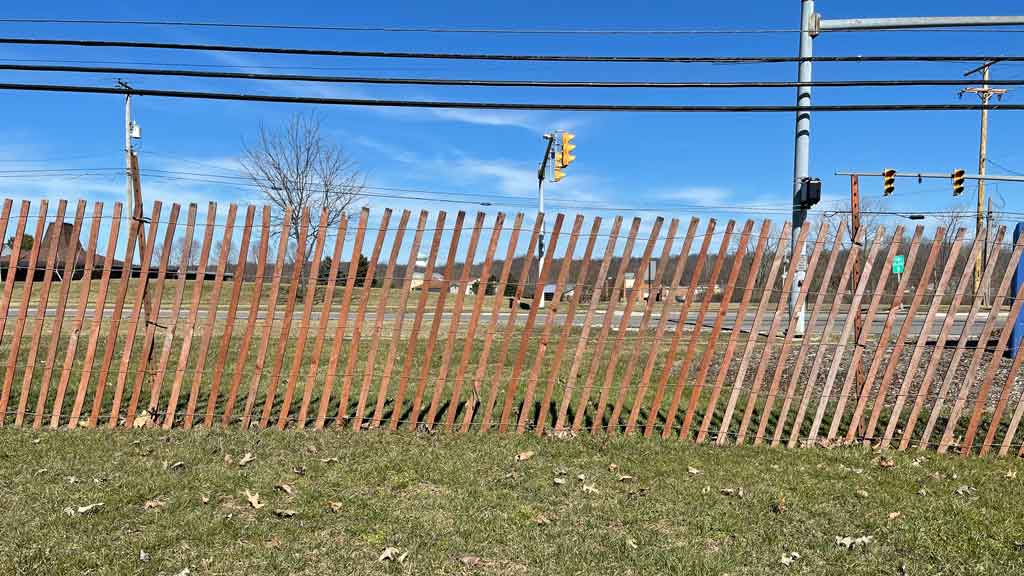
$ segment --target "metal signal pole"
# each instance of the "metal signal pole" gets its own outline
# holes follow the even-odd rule
[[[552,151],[554,143],[554,134],[544,134],[544,137],[547,141],[544,156],[538,168],[538,206],[537,217],[540,217],[544,212],[544,183],[546,176],[547,164],[552,155]],[[544,231],[542,227],[538,242],[538,257],[537,261],[538,279],[538,283],[541,276],[543,269],[544,252],[545,248],[544,243]],[[544,287],[542,286],[538,304],[539,308],[544,308],[545,302]],[[533,298],[537,299],[538,295],[535,294]]]

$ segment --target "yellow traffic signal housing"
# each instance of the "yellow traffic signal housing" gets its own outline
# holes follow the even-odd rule
[[[561,170],[557,166],[554,171],[554,177],[552,181],[557,182],[564,178],[566,174]]]
[[[576,145],[570,142],[576,137],[573,133],[565,132],[561,133],[560,150],[557,160],[557,167],[565,168],[577,158],[571,153],[576,147]]]
[[[953,183],[953,192],[954,196],[958,196],[962,194],[964,190],[964,176],[965,172],[964,169],[955,169],[951,175]]]
[[[886,169],[883,171],[884,189],[884,195],[887,196],[891,195],[894,190],[895,179],[896,171],[893,169]]]

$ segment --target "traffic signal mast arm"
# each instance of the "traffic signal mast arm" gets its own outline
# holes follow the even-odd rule
[[[1002,181],[1013,182],[1024,182],[1024,176],[1008,175],[994,175],[988,174],[982,175],[965,173],[962,177],[966,180]],[[953,172],[947,173],[921,172],[897,172],[893,176],[897,178],[916,178],[949,179],[953,177]],[[833,175],[842,176],[885,177],[884,172],[837,171]]]

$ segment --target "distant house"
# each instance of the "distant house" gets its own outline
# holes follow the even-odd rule
[[[575,292],[577,286],[573,283],[569,283],[564,286],[559,299],[563,301],[570,299]],[[556,284],[551,283],[544,286],[544,297],[545,301],[553,301],[556,289]]]

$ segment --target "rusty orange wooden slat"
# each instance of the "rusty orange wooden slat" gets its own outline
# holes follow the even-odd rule
[[[603,295],[604,281],[611,263],[619,236],[622,222],[622,216],[616,216],[607,239],[603,258],[594,280],[592,293],[574,353],[573,359],[564,388],[554,428],[555,432],[561,432],[564,428],[575,388],[576,380],[581,366],[583,354],[588,342],[589,334],[593,321],[593,317]],[[571,326],[566,326],[563,330],[571,330]],[[586,284],[586,277],[581,280]]]
[[[758,305],[756,309],[732,390],[724,411],[722,421],[715,439],[716,445],[724,445],[729,436],[732,419],[750,364],[760,331],[763,316],[766,312],[771,299],[771,295],[783,260],[783,254],[787,251],[782,248],[789,239],[791,230],[789,222],[784,222],[764,286],[764,292],[760,295]]]
[[[340,219],[325,286],[324,297],[320,313],[320,319],[311,356],[311,364],[308,371],[300,407],[297,416],[296,427],[301,429],[305,427],[322,356],[323,349],[328,330],[336,283],[346,237],[348,217]],[[317,282],[319,284],[319,271]]]
[[[18,406],[15,418],[15,426],[21,426],[24,421],[35,367],[43,331],[53,274],[60,243],[58,238],[53,240],[47,248],[45,263],[44,274],[36,307],[35,321],[29,343],[28,356],[26,360]],[[62,199],[58,203],[57,214],[53,225],[58,233],[63,227],[67,201]]]
[[[535,220],[533,230],[516,285],[514,295],[510,301],[510,307],[507,321],[503,335],[502,345],[497,358],[493,365],[495,369],[487,399],[483,405],[483,413],[481,419],[480,432],[486,432],[490,430],[491,423],[500,383],[503,378],[505,364],[511,343],[521,302],[540,236],[543,230],[544,213],[539,213]],[[486,364],[482,358],[476,376],[476,382],[482,381],[487,369]]]
[[[22,286],[21,301],[19,307],[12,340],[9,347],[2,392],[0,392],[0,427],[5,425],[11,390],[21,348],[21,339],[24,332],[39,253],[42,241],[33,242],[30,253]],[[39,211],[33,239],[42,239],[45,230],[48,204],[47,199],[41,199],[39,205]],[[12,258],[16,273],[11,277],[16,277],[20,260],[16,260]]]
[[[364,419],[366,404],[376,367],[376,359],[381,337],[383,332],[385,316],[398,258],[411,215],[410,210],[403,210],[393,242],[386,269],[383,277],[374,318],[373,332],[363,371],[363,377],[352,427],[357,431],[362,428]],[[401,332],[397,328],[392,331],[392,338],[397,338]],[[424,211],[421,215],[421,223],[425,225],[427,215]],[[415,258],[418,245],[410,256]]]
[[[459,243],[461,238],[465,217],[465,211],[459,211],[456,218],[456,222],[453,230],[442,280],[435,307],[428,339],[421,367],[419,379],[416,387],[409,419],[409,430],[415,430],[419,422],[421,407],[433,359],[433,353],[436,345],[438,333],[442,319],[447,295],[449,290]]]
[[[551,304],[547,309],[544,324],[527,378],[527,383],[517,424],[517,432],[523,433],[533,413],[533,400],[539,378],[541,365],[544,361],[556,315],[561,307],[561,299],[565,289],[566,279],[572,266],[576,246],[584,219],[583,215],[577,213],[570,235],[569,241],[559,267],[559,271],[555,283]],[[546,299],[546,285],[541,292],[540,299]],[[567,315],[565,321],[571,325],[571,315]],[[545,411],[546,405],[542,403],[541,412]],[[557,364],[552,367],[555,372],[558,368]]]
[[[370,422],[370,428],[376,428],[381,425],[390,386],[391,377],[393,370],[399,342],[401,338],[408,301],[413,289],[412,284],[421,244],[427,220],[429,215],[426,210],[421,210],[406,266],[405,273],[391,335],[380,381],[373,415]]]
[[[940,439],[938,451],[944,454],[951,445],[957,423],[967,402],[967,398],[991,336],[991,331],[998,321],[998,312],[1012,300],[1004,298],[1012,280],[1015,266],[1011,265],[1006,268],[982,332],[979,336],[975,350],[955,402],[951,409],[946,430]],[[1020,296],[1024,290],[1010,304],[1010,310],[987,368],[984,372],[961,448],[961,453],[966,456],[970,453],[995,374],[1001,364],[1011,330],[1007,329],[1018,316],[1022,302]],[[986,456],[1001,422],[1008,394],[1014,382],[1015,368],[1011,367],[1008,384],[1002,391],[991,418],[986,439],[981,448],[981,454]],[[981,284],[987,286],[992,269],[1000,266],[998,257],[991,257]],[[1024,235],[1016,243],[1009,261],[1014,264],[1019,260],[1024,243]],[[969,339],[969,328],[973,318],[970,312],[957,347],[959,352],[961,342]],[[932,429],[926,428],[927,435],[922,437],[920,444],[927,447]],[[953,371],[958,365],[960,357],[955,354],[954,359],[947,372]],[[941,406],[938,401],[946,394],[942,391],[932,410],[936,410]],[[1001,237],[995,241],[995,246],[1000,246]],[[983,299],[975,297],[975,304]],[[972,303],[971,312],[976,308]]]
[[[225,402],[225,406],[221,421],[221,425],[226,427],[230,424],[233,414],[238,392],[248,359],[252,339],[256,332],[257,322],[261,301],[268,255],[271,221],[271,210],[269,206],[264,206],[262,210],[260,242],[257,251],[257,258],[252,297],[248,310],[248,316],[239,350],[237,356],[238,360],[232,378]],[[243,260],[243,275],[245,270],[247,260]]]
[[[197,205],[190,203],[186,223],[186,230],[182,240],[180,262],[178,268],[175,295],[172,302],[168,324],[165,330],[156,372],[152,379],[148,404],[148,410],[155,423],[163,389],[163,381],[167,372],[183,300],[186,289],[187,272],[191,258],[197,211]]]
[[[241,418],[241,426],[244,431],[250,428],[252,414],[263,376],[266,357],[269,347],[275,321],[281,281],[283,277],[291,229],[292,211],[291,207],[286,207],[280,221],[279,241],[271,281],[271,286],[267,302],[267,310],[263,321],[261,340],[256,352],[256,358]],[[258,309],[249,313],[258,314]]]
[[[413,322],[408,338],[406,350],[403,361],[389,426],[390,430],[396,430],[400,422],[413,361],[418,347],[419,335],[430,290],[433,279],[433,272],[447,215],[445,211],[439,211],[437,215],[428,257],[423,274],[423,282],[419,287],[420,291]]]
[[[766,393],[766,399],[761,411],[761,416],[753,440],[754,445],[760,445],[764,440],[768,419],[774,408],[774,403],[779,390],[781,373],[788,361],[789,350],[801,316],[795,313],[789,315],[789,320],[781,348],[776,361],[776,368]],[[797,299],[793,306],[793,310],[800,310],[804,308],[811,283],[807,278],[813,278],[815,269],[824,245],[828,230],[828,224],[824,221],[815,240],[810,259],[805,272],[805,280],[799,287]],[[831,255],[836,255],[841,244],[841,238],[845,221],[841,221]],[[769,344],[762,357],[762,363],[767,365],[771,348]],[[742,428],[738,443],[743,441]],[[768,336],[771,340],[774,329]],[[809,339],[810,335],[805,333],[805,337]]]
[[[112,265],[119,235],[122,207],[119,202],[114,204],[113,212],[108,240],[106,247],[107,254],[104,258],[104,262],[96,301],[94,307],[94,315],[80,377],[68,424],[68,429],[73,429],[78,426],[94,365],[95,352],[97,348],[102,324]]]
[[[711,360],[715,355],[715,350],[723,323],[729,311],[733,293],[746,252],[754,222],[748,219],[742,231],[738,245],[733,255],[733,260],[720,301],[719,310],[714,323],[703,353],[701,363],[698,368],[697,375],[687,406],[679,436],[681,440],[689,438],[689,432],[699,399],[704,387]]]
[[[787,303],[790,292],[801,258],[792,258],[782,284],[777,308],[770,324],[764,348],[754,378],[737,434],[736,444],[742,444],[745,438],[763,381],[764,374],[768,367],[768,361],[770,357],[776,336],[783,318],[789,316],[781,312]],[[810,228],[810,224],[805,222],[798,235],[796,244],[793,250],[793,254],[802,254]],[[815,242],[815,249],[821,246],[821,242]],[[824,237],[824,233],[819,233],[818,238]]]
[[[16,274],[17,266],[16,258],[9,260],[3,276],[4,282],[4,297],[0,303],[0,307],[4,312],[4,318],[0,319],[0,340],[1,342],[6,322],[6,315],[9,308],[10,300],[10,295],[6,292],[9,285],[12,292]],[[6,198],[3,205],[2,212],[0,216],[0,238],[6,238],[6,233],[9,227],[10,218],[13,202],[10,198]],[[20,243],[23,235],[24,224],[22,224],[20,234],[16,233],[11,239],[12,243]],[[26,219],[29,207],[23,200],[22,207],[22,213]],[[15,256],[20,252],[20,245],[16,246],[12,244],[11,248]],[[23,218],[19,218],[19,223],[22,219]]]
[[[74,275],[82,226],[85,215],[86,202],[82,200],[78,202],[71,237],[76,241],[69,258],[67,254],[62,255],[64,267],[59,279],[61,285],[55,312],[54,321],[50,331],[51,335],[44,364],[44,370],[39,388],[32,428],[37,429],[41,427],[47,401],[63,325],[66,307]],[[6,201],[2,218],[4,222],[0,229],[0,238],[5,238],[7,222],[10,210],[10,202]],[[55,239],[51,239],[54,243],[58,243],[59,237],[63,235],[63,226]]]
[[[671,259],[671,249],[674,244],[679,225],[679,220],[674,218],[670,222],[666,237],[663,242],[663,248],[657,263],[654,276],[651,280],[651,285],[647,287],[647,295],[641,320],[637,329],[636,343],[632,348],[623,374],[620,380],[621,384],[606,428],[610,434],[619,428],[619,421],[624,405],[626,392],[632,385],[633,376],[641,351],[658,345],[651,342],[644,343],[643,336],[646,333],[658,299],[655,294],[663,288],[663,279]],[[640,389],[634,399],[634,406],[643,399]]]
[[[747,274],[747,280],[737,309],[735,318],[723,356],[721,365],[718,369],[703,419],[698,429],[695,441],[702,444],[708,435],[727,374],[732,361],[746,315],[751,297],[758,275],[770,232],[772,223],[770,219],[765,219],[762,224],[757,243]]]
[[[362,326],[370,300],[377,266],[390,222],[392,211],[389,207],[384,211],[379,229],[371,253],[363,283],[363,291],[355,318],[346,364],[345,372],[342,376],[342,387],[339,399],[339,406],[335,419],[335,426],[343,426],[349,418],[349,411],[348,407],[351,390],[351,383],[356,374],[355,373],[362,333]]]
[[[369,209],[364,207],[360,214],[353,245],[339,312],[339,321],[336,327],[329,357],[325,379],[314,426],[318,431],[325,426],[328,411],[333,391],[341,349],[344,341],[352,295],[358,275],[359,265],[363,242],[368,225]]]
[[[31,205],[29,201],[21,201],[15,233],[11,239],[11,250],[4,276],[4,287],[2,299],[0,299],[0,341],[4,338],[14,287],[16,283],[21,255],[21,247]],[[5,419],[6,401],[5,402],[4,410],[0,410],[0,427]],[[9,391],[0,393],[3,397],[8,396]]]
[[[632,313],[638,296],[643,290],[643,275],[649,266],[650,258],[656,245],[664,220],[660,215],[655,221],[651,233],[643,251],[637,272],[635,273],[633,286],[625,297],[625,301],[622,314],[611,351],[610,357],[605,369],[605,375],[595,408],[594,415],[591,425],[591,433],[596,434],[603,425],[605,409],[611,392],[611,387],[620,354],[625,345],[625,336],[632,319]],[[624,387],[626,382],[620,382],[620,388]]]
[[[214,369],[203,425],[209,428],[213,426],[220,394],[220,388],[224,375],[225,364],[230,352],[230,344],[233,336],[237,315],[240,294],[244,281],[255,215],[255,206],[248,205],[236,263],[233,270],[233,280],[228,309],[226,315],[225,324],[216,354],[216,365]],[[244,355],[235,359],[235,370],[240,371],[244,365]],[[158,282],[162,282],[162,273]],[[157,303],[161,300],[157,297]]]
[[[826,437],[828,441],[836,439],[853,383],[861,366],[862,360],[881,299],[885,292],[885,287],[889,277],[890,266],[882,266],[872,297],[867,309],[861,331],[854,345],[852,356],[833,414],[830,426]],[[906,270],[913,270],[924,226],[918,225],[911,240],[909,251],[906,257]],[[909,282],[910,273],[900,278],[893,301],[893,307],[896,308],[895,304],[902,301],[902,292],[905,288],[905,282]],[[890,262],[899,247],[894,242],[889,251],[886,262]],[[861,283],[867,275],[862,272]],[[817,431],[812,428],[812,433]]]
[[[801,377],[804,364],[808,353],[812,347],[813,333],[818,317],[825,305],[825,301],[838,257],[842,250],[842,238],[845,231],[845,221],[840,221],[829,256],[814,303],[806,320],[806,328],[801,340],[796,359],[791,369],[789,383],[783,392],[783,400],[772,437],[771,447],[778,446]],[[844,269],[839,272],[839,283],[833,297],[820,338],[818,349],[805,383],[803,396],[808,398],[820,368],[822,355],[825,353],[834,318],[840,306],[853,263],[858,257],[864,237],[862,233],[855,238],[847,256]],[[778,377],[786,367],[785,355],[781,355],[773,377]],[[809,286],[813,279],[805,281]],[[806,404],[802,398],[800,404]]]
[[[291,331],[291,325],[294,319],[295,304],[302,275],[302,271],[306,264],[306,245],[310,216],[308,207],[304,207],[300,214],[299,225],[297,229],[295,253],[286,297],[285,310],[278,339],[277,348],[274,354],[266,397],[259,421],[259,428],[264,428],[268,426],[280,381],[283,364],[290,343]]]
[[[576,433],[582,428],[594,381],[603,355],[611,325],[624,283],[625,273],[632,258],[633,249],[641,222],[641,218],[634,218],[628,234],[603,315],[603,318],[595,347],[591,352],[590,365],[580,395],[572,425],[571,430]],[[595,283],[604,281],[598,277]]]
[[[154,286],[153,292],[144,294],[144,307],[148,305],[148,310],[144,310],[146,327],[143,339],[142,354],[137,364],[136,372],[126,413],[126,425],[133,427],[142,393],[143,385],[147,376],[155,345],[156,328],[159,324],[159,317],[170,254],[181,205],[174,203],[172,207],[166,229],[159,261],[157,276]],[[157,228],[157,219],[152,219],[151,230]]]
[[[135,303],[132,308],[121,356],[119,368],[116,375],[116,380],[110,414],[108,420],[108,427],[113,428],[118,422],[122,400],[131,362],[135,338],[137,334],[140,321],[145,315],[144,306],[148,304],[147,293],[148,276],[151,266],[151,261],[156,238],[156,233],[158,226],[154,223],[159,222],[162,205],[161,201],[156,201],[151,212],[154,224],[150,226],[148,239],[142,241],[143,231],[143,223],[139,221],[139,229],[136,235],[137,242],[140,247],[140,273],[136,286]],[[129,280],[133,272],[131,261],[127,261]],[[132,426],[129,420],[128,427]]]
[[[906,286],[901,281],[888,315],[880,332],[875,354],[865,379],[866,384],[861,391],[844,442],[851,443],[856,436],[876,378],[883,361],[886,356],[885,351],[892,336],[892,329],[897,313],[902,307],[902,294]],[[944,241],[946,230],[940,226],[936,231],[923,272],[920,278],[930,278],[940,249]],[[909,327],[905,321],[895,345],[902,350],[903,345],[901,340],[905,339]],[[915,291],[912,301],[912,307],[914,312],[925,291]],[[888,383],[884,383],[886,389],[879,388],[880,397],[884,397],[887,390]],[[912,318],[913,314],[908,314],[907,319]],[[903,279],[910,278],[908,273]],[[890,363],[896,363],[897,358]]]
[[[523,213],[517,213],[513,225],[506,254],[495,291],[489,322],[484,336],[484,340],[473,383],[473,396],[471,400],[467,401],[460,430],[462,432],[467,432],[472,423],[476,408],[481,402],[483,397],[481,392],[482,382],[487,369],[494,336],[497,330],[498,319],[513,261],[515,257],[515,252],[522,227]]]
[[[306,278],[306,290],[303,300],[303,311],[294,353],[288,376],[277,423],[279,429],[285,429],[289,418],[291,405],[295,389],[304,360],[304,356],[318,280],[319,269],[326,240],[328,220],[328,212],[326,206],[321,210],[317,224],[317,232]]]
[[[564,220],[564,214],[558,213],[550,237],[550,242],[541,269],[538,273],[533,293],[533,298],[523,327],[519,346],[510,377],[505,388],[505,394],[498,428],[499,432],[506,432],[521,378],[523,364],[529,345],[541,300],[544,296],[544,290],[547,276],[550,270]]]
[[[925,348],[928,344],[928,333],[933,321],[938,314],[943,298],[947,293],[942,289],[948,285],[950,275],[955,267],[958,248],[951,252],[941,276],[926,317],[923,324],[908,365],[893,406],[882,442],[882,450],[887,449],[892,441],[894,431],[899,423],[899,417],[908,396],[921,360],[925,353]],[[964,266],[965,272],[956,287],[956,291],[953,297],[953,302],[958,305],[974,272],[970,266]],[[982,243],[976,242],[968,261],[973,263],[981,253]],[[921,387],[920,395],[928,394],[928,389]],[[930,382],[925,381],[921,386],[927,386]],[[950,316],[955,317],[955,314],[945,316],[950,320]],[[882,405],[882,398],[878,404]]]
[[[195,416],[203,414],[197,411],[200,389],[205,375],[210,345],[220,306],[222,283],[230,256],[230,252],[233,240],[234,225],[237,212],[237,205],[231,202],[224,226],[223,236],[207,310],[206,324],[203,328],[190,390],[183,425],[185,429],[191,429]],[[206,268],[198,272],[205,275]]]
[[[717,284],[718,279],[727,257],[735,225],[735,220],[729,220],[723,234],[719,250],[706,284],[707,288],[702,299],[687,348],[676,380],[662,432],[662,437],[666,439],[671,436],[675,420],[685,387],[696,349],[697,343],[701,335],[706,315],[714,295],[713,287]],[[681,317],[680,322],[681,326],[686,323],[686,317]]]
[[[968,285],[972,285],[972,278],[965,274],[961,279],[947,312],[923,378],[919,385],[919,392],[917,396],[900,442],[901,450],[909,445],[917,419],[923,407],[931,383],[939,364],[943,357],[950,332]],[[958,419],[974,380],[974,369],[972,365],[961,383],[960,392],[950,414],[949,422],[955,424]],[[958,341],[958,345],[968,339],[977,314],[981,307],[981,298],[974,297]],[[940,411],[951,385],[944,379],[933,405],[932,410],[934,414]],[[993,272],[997,265],[997,257],[988,261],[981,280],[981,286],[988,286]],[[1005,226],[999,226],[994,245],[1000,247],[1005,231]],[[954,352],[954,360],[947,371],[957,369],[961,357]],[[986,394],[991,384],[991,379],[984,379],[982,387]],[[984,245],[991,239],[986,235],[982,240],[974,243]],[[932,430],[928,429],[928,435],[922,439],[926,446]],[[940,445],[939,452],[944,453],[948,445]],[[978,350],[986,347],[979,339]],[[972,269],[971,265],[964,268]]]
[[[483,264],[481,269],[480,280],[474,299],[473,307],[467,329],[463,351],[460,362],[455,374],[449,409],[446,413],[444,425],[446,431],[452,431],[457,410],[460,402],[465,378],[465,374],[474,346],[479,319],[484,302],[487,296],[487,288],[491,274],[495,252],[502,232],[505,219],[505,213],[498,212],[495,217],[488,246]],[[496,293],[493,298],[499,300],[504,296]],[[465,409],[469,411],[469,404],[473,401],[468,401]]]
[[[451,355],[461,320],[463,306],[466,292],[469,286],[469,274],[473,265],[480,234],[484,224],[485,213],[478,212],[458,281],[456,285],[457,290],[451,313],[451,320],[444,349],[441,358],[439,372],[435,380],[434,388],[429,408],[423,424],[428,428],[432,428],[440,405],[440,401],[447,379]],[[472,343],[468,339],[464,341],[464,347],[469,348]],[[451,405],[449,410],[454,410],[455,406]]]
[[[1002,457],[1007,454],[1015,436],[1020,423],[1021,418],[1024,413],[1024,397],[1017,399],[1017,405],[1012,415],[1006,432],[1001,443],[998,453]],[[1018,353],[1012,363],[1007,375],[1004,391],[1015,385],[1022,361],[1024,363],[1024,354]],[[1022,302],[1022,295],[1024,295],[1024,288],[1018,292],[1016,304]],[[996,423],[1002,421],[1001,416],[999,421],[993,420],[993,429],[997,428]],[[1018,456],[1024,455],[1021,450],[1018,450]],[[1014,318],[1014,316],[1009,316],[1009,318]]]
[[[834,352],[826,378],[825,386],[821,390],[817,407],[808,436],[808,441],[811,445],[816,441],[823,418],[828,405],[845,349],[857,321],[857,315],[879,251],[884,237],[884,227],[878,227],[873,245],[869,251],[859,278],[856,283],[846,319]],[[817,366],[812,366],[810,377],[805,387],[804,395],[787,444],[788,448],[796,446],[813,385],[817,377]],[[897,225],[885,262],[891,262],[902,242],[904,230],[903,225]],[[889,269],[884,265],[876,288],[878,292],[883,292]],[[845,278],[838,289],[838,294],[844,293],[846,289]],[[819,347],[819,356],[824,357],[824,342]],[[843,275],[852,279],[851,270],[847,270]],[[871,309],[868,315],[872,321],[875,310]],[[864,330],[869,331],[871,324],[869,320]],[[864,235],[858,241],[863,245]],[[825,333],[831,333],[831,325]]]
[[[678,318],[660,376],[654,394],[643,433],[645,437],[650,437],[657,423],[661,406],[684,329],[688,316],[688,312],[707,258],[708,251],[713,237],[716,224],[716,219],[710,218],[708,222],[699,253],[680,307]],[[652,349],[649,355],[643,381],[650,377],[648,372],[653,370],[658,350]],[[672,287],[671,299],[675,300],[678,287],[675,283]],[[688,258],[689,254],[680,254],[684,260]]]
[[[102,223],[103,203],[98,201],[94,204],[88,244],[85,250],[85,256],[76,314],[67,346],[64,360],[51,412],[49,427],[55,430],[59,425],[73,364],[76,358],[78,344],[86,315],[89,294],[100,227]],[[6,316],[7,308],[5,304],[0,309],[1,316]],[[20,235],[16,235],[17,241],[20,242]],[[0,326],[0,335],[4,331]],[[22,222],[21,229],[25,228]]]
[[[181,390],[188,367],[192,344],[196,330],[200,305],[216,222],[216,214],[217,206],[215,202],[209,202],[203,241],[201,248],[199,261],[196,270],[192,293],[192,299],[183,335],[183,339],[165,413],[161,426],[167,431],[173,427]]]

